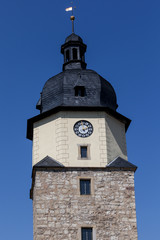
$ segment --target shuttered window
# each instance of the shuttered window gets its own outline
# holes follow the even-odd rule
[[[93,240],[92,235],[92,228],[82,228],[81,231],[81,240]]]
[[[83,195],[90,195],[91,193],[91,185],[90,187],[91,183],[91,180],[89,179],[80,179],[80,194]]]

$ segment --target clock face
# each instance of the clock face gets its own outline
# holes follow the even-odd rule
[[[81,120],[77,122],[76,122],[73,129],[74,129],[75,134],[80,137],[84,138],[85,137],[89,137],[93,132],[93,127],[91,123],[85,120]]]

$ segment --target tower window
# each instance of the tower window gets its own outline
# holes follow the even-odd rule
[[[77,60],[77,49],[75,48],[73,48],[72,52],[73,56],[73,60]]]
[[[81,158],[87,158],[87,146],[81,146],[80,149]]]
[[[88,144],[82,145],[78,144],[78,160],[91,160],[90,151],[90,144]]]
[[[92,228],[81,228],[81,240],[93,240],[92,233]]]
[[[67,49],[66,54],[66,61],[67,63],[70,59],[69,49],[68,51]]]
[[[90,195],[91,193],[91,179],[80,179],[80,195]]]
[[[84,63],[85,60],[84,55],[85,54],[81,52],[80,55],[81,62],[82,60]]]
[[[84,97],[85,95],[85,87],[83,86],[76,86],[75,89],[75,96],[79,97],[77,96],[81,97]]]

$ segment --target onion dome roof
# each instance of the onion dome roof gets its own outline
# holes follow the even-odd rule
[[[52,109],[59,106],[76,107],[106,107],[116,111],[117,105],[117,101],[115,92],[113,88],[109,82],[103,78],[93,70],[81,69],[70,69],[72,70],[67,70],[49,79],[45,84],[42,91],[41,95],[41,99],[38,101],[37,108],[41,110],[42,113]]]
[[[77,41],[83,43],[83,42],[82,38],[74,33],[72,33],[72,34],[68,36],[65,40],[65,44],[66,43],[70,41]]]

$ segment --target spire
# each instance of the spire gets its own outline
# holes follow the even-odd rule
[[[73,13],[74,9],[77,7],[73,6],[73,1],[71,2],[72,6],[73,7],[69,7],[64,10],[68,12],[69,11],[73,12],[71,13],[73,14],[70,16],[70,20],[72,21],[72,33],[74,33],[74,23],[75,17]]]

